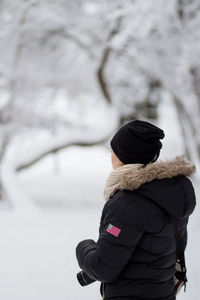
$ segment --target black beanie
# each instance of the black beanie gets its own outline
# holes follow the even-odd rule
[[[152,124],[148,122],[139,120],[135,120],[130,122],[119,129],[119,130],[113,137],[110,143],[113,151],[119,159],[119,160],[125,164],[129,164],[138,163],[145,164],[156,161],[159,156],[162,145],[160,139],[163,139],[165,135],[163,130]]]

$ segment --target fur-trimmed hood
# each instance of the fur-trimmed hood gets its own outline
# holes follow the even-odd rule
[[[112,195],[114,195],[117,190],[135,190],[142,186],[145,183],[150,182],[156,179],[160,179],[171,178],[181,175],[190,176],[195,172],[195,166],[188,160],[183,156],[167,161],[161,161],[149,164],[145,167],[141,164],[127,164],[117,168],[111,172],[107,180],[106,185],[104,191],[104,197],[106,202]]]

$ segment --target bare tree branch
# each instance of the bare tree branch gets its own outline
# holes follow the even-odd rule
[[[8,136],[4,136],[4,137],[0,150],[0,162],[1,162],[3,158],[6,151],[7,147],[9,143],[9,139]]]
[[[6,192],[4,187],[2,183],[1,176],[1,163],[5,154],[6,150],[7,147],[9,143],[9,139],[8,136],[5,136],[0,149],[0,200],[4,199],[5,197],[6,199]]]
[[[40,154],[36,157],[28,162],[27,162],[16,167],[16,171],[18,172],[28,168],[30,167],[44,158],[50,154],[55,154],[62,150],[72,146],[91,147],[89,146],[101,145],[105,143],[108,139],[110,136],[110,135],[96,141],[91,142],[89,141],[85,141],[69,142],[65,144],[59,146],[53,147],[51,149]]]
[[[118,34],[120,27],[122,19],[122,17],[119,17],[116,21],[116,22],[113,29],[110,32],[107,39],[107,45],[104,50],[100,62],[99,66],[97,70],[97,78],[102,92],[107,102],[110,104],[112,103],[112,98],[108,88],[108,85],[106,81],[104,72],[109,59],[110,55],[112,52],[112,47],[110,47],[110,43],[109,42]]]
[[[177,13],[180,20],[181,21],[183,21],[184,15],[183,0],[178,0],[177,3]]]
[[[183,138],[185,148],[185,152],[188,158],[192,158],[190,156],[190,150],[188,146],[187,139],[187,134],[185,130],[185,121],[188,120],[188,116],[186,114],[186,110],[185,112],[184,106],[180,100],[176,97],[173,97],[174,102],[176,109],[178,117],[181,130]]]
[[[90,47],[80,39],[72,33],[65,30],[63,29],[65,28],[56,28],[58,29],[51,30],[46,34],[45,39],[49,39],[50,38],[54,35],[58,35],[65,39],[67,39],[74,43],[79,47],[85,51],[88,55],[90,59],[95,59],[96,57],[95,53],[93,52],[91,47]]]

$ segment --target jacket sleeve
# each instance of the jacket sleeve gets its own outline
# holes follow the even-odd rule
[[[143,210],[134,200],[127,202],[125,198],[120,197],[114,201],[109,200],[106,204],[106,209],[104,209],[104,228],[99,237],[99,238],[96,244],[93,240],[85,240],[79,243],[76,249],[76,254],[80,268],[85,272],[93,279],[105,282],[111,282],[115,281],[129,260],[136,246],[140,240],[146,228],[146,216]]]
[[[182,242],[184,249],[185,250],[187,243],[187,231],[188,217],[185,218],[181,220],[179,231],[180,229],[180,234]]]

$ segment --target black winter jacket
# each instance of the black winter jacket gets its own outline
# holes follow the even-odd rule
[[[96,280],[101,281],[101,292],[105,300],[170,300],[175,299],[173,277],[175,272],[176,248],[174,229],[171,221],[171,217],[175,218],[179,221],[180,233],[185,248],[187,241],[187,228],[188,218],[194,209],[195,205],[195,196],[193,187],[190,180],[186,176],[191,175],[194,171],[194,166],[182,156],[172,161],[164,162],[158,162],[148,165],[144,168],[138,164],[122,166],[113,171],[108,179],[105,190],[105,200],[107,201],[103,209],[99,231],[99,238],[97,242],[90,240],[85,240],[79,243],[76,249],[76,253],[79,265],[83,271],[79,274],[79,283],[81,274],[83,286]]]

